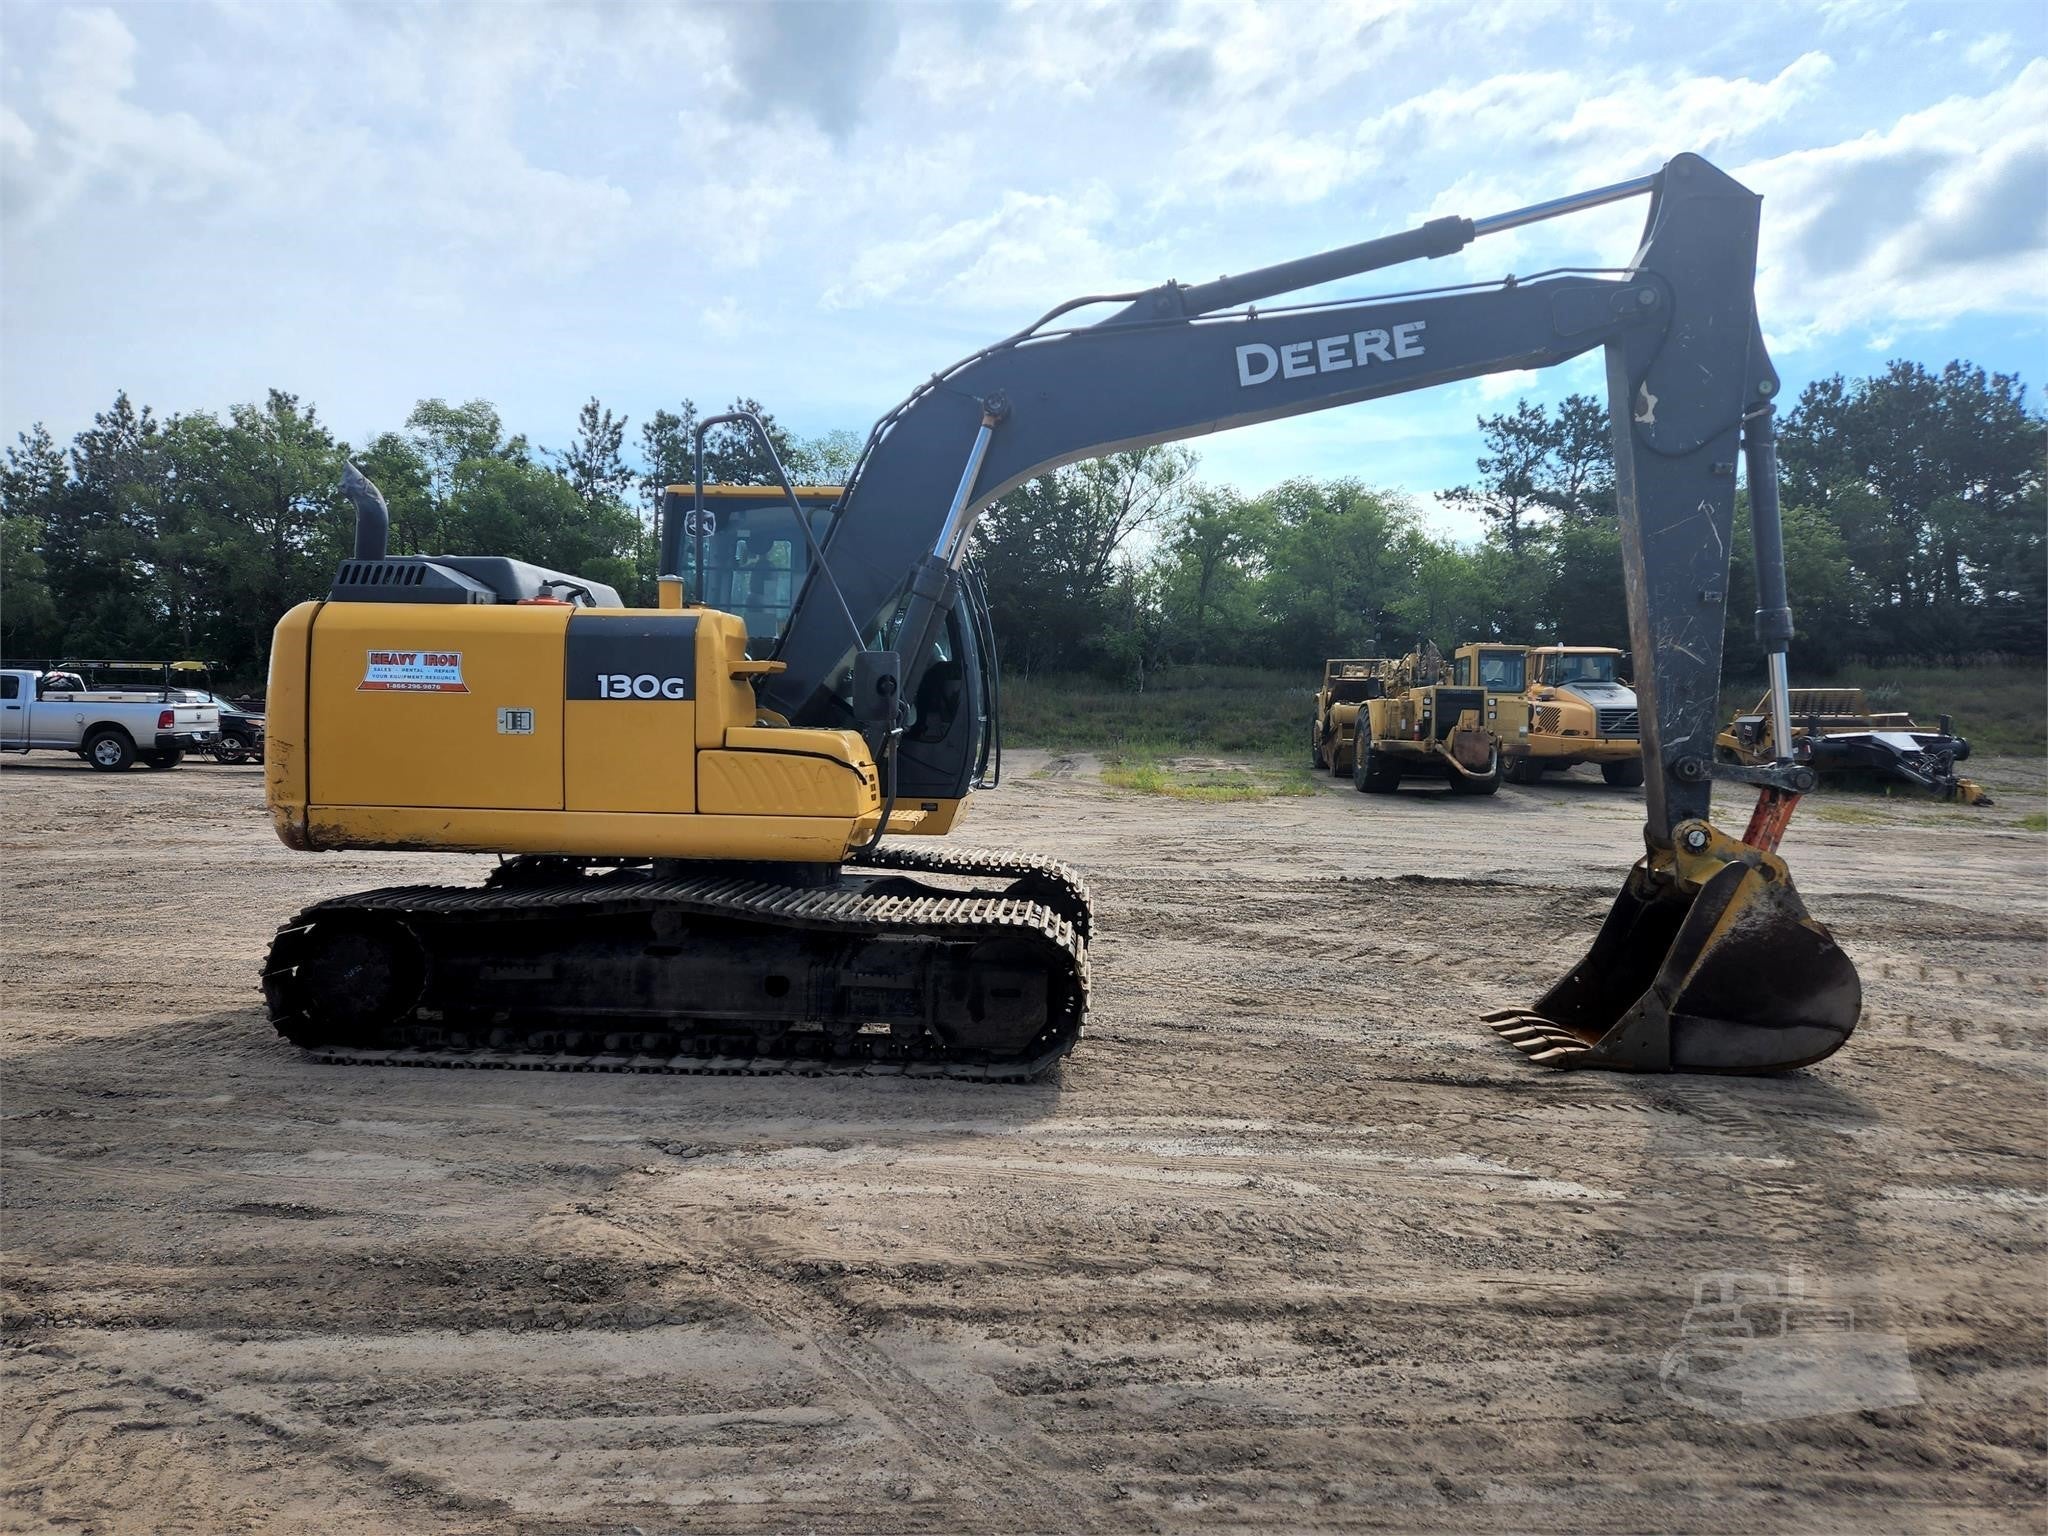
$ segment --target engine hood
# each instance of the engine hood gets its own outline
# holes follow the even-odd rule
[[[1581,681],[1559,686],[1558,692],[1571,694],[1598,708],[1634,708],[1638,706],[1634,689],[1616,682]]]

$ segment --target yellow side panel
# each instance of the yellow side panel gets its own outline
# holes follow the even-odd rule
[[[904,815],[904,802],[899,801],[897,810],[891,819],[891,829],[922,836],[938,836],[950,832],[964,814],[968,803],[968,797],[915,802],[914,806],[918,819],[914,825],[899,827],[897,818]]]
[[[296,606],[281,619],[274,632],[267,687],[265,772],[267,800],[275,829],[287,847],[307,848],[306,817],[307,794],[306,765],[307,692],[311,629],[324,604],[310,601]]]
[[[563,678],[565,634],[571,609],[561,606],[328,603],[313,626],[309,697],[309,798],[317,804],[559,810],[563,804]]]
[[[565,808],[572,811],[692,812],[696,809],[693,764],[698,707],[693,702],[637,699],[607,701],[572,699],[566,702]]]
[[[707,749],[724,745],[729,728],[752,728],[757,717],[757,700],[751,681],[733,674],[733,668],[746,659],[747,631],[743,619],[715,610],[697,609],[698,745]]]
[[[832,758],[787,751],[716,751],[699,752],[697,760],[701,809],[708,814],[791,817],[854,817],[879,809],[879,792],[872,778]],[[783,736],[809,733],[777,732]]]
[[[742,859],[835,863],[873,834],[877,813],[860,818],[684,815],[547,811],[508,811],[315,805],[308,808],[308,846],[322,849],[369,848],[702,859]]]

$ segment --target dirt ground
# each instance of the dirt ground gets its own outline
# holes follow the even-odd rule
[[[1056,853],[1081,865],[1098,895],[1094,1014],[1073,1060],[1027,1088],[859,1079],[666,1078],[340,1068],[308,1064],[264,1024],[255,977],[272,926],[312,898],[380,884],[482,878],[475,858],[291,855],[267,831],[258,771],[205,765],[109,778],[54,756],[5,765],[5,1333],[0,1503],[8,1529],[105,1532],[1016,1531],[2009,1531],[2043,1529],[2048,1085],[2048,837],[2020,824],[2045,803],[2037,764],[1973,764],[2006,795],[1988,812],[1870,799],[1809,802],[1786,847],[1803,893],[1862,967],[1867,1012],[1847,1048],[1815,1069],[1765,1081],[1544,1073],[1471,1022],[1483,1010],[1531,1000],[1578,956],[1639,844],[1640,797],[1584,776],[1475,803],[1427,789],[1197,805],[1104,790],[1088,760],[1013,753],[1002,789],[978,798],[959,841]],[[1744,1311],[1753,1391],[1714,1393],[1687,1333],[1728,1319],[1710,1303],[1773,1286],[1796,1302]]]

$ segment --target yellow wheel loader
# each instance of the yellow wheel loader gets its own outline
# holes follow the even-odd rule
[[[1407,654],[1393,668],[1383,691],[1358,706],[1351,770],[1353,786],[1363,793],[1392,793],[1408,778],[1444,781],[1453,794],[1494,795],[1501,781],[1502,759],[1497,702],[1482,684],[1454,682],[1452,670],[1432,644]]]
[[[1549,771],[1562,771],[1581,763],[1598,764],[1606,784],[1639,788],[1644,781],[1638,703],[1635,692],[1619,680],[1625,653],[1615,648],[1554,645],[1528,648],[1525,686],[1520,688],[1526,717],[1516,732],[1504,739],[1505,775],[1510,783],[1535,784]]]
[[[1353,735],[1364,702],[1383,693],[1386,678],[1396,663],[1390,658],[1366,658],[1331,658],[1326,661],[1321,689],[1316,696],[1311,733],[1311,764],[1340,778],[1350,775],[1353,765]]]
[[[629,607],[604,583],[499,555],[391,554],[382,497],[352,472],[357,542],[326,595],[283,616],[271,657],[266,783],[272,821],[293,849],[490,852],[503,862],[479,885],[400,885],[313,903],[278,932],[263,973],[272,1021],[289,1038],[328,1061],[578,1070],[922,1072],[1029,1078],[1073,1049],[1086,1013],[1092,914],[1085,885],[1051,859],[919,847],[1000,778],[999,681],[984,595],[967,555],[979,510],[1036,473],[1095,455],[1605,352],[1646,773],[1646,850],[1586,959],[1531,1009],[1488,1022],[1538,1063],[1640,1070],[1766,1071],[1819,1059],[1848,1037],[1860,1005],[1855,969],[1800,904],[1775,846],[1810,770],[1788,762],[1716,769],[1712,741],[1738,458],[1747,458],[1764,642],[1782,743],[1786,608],[1770,416],[1778,385],[1754,313],[1757,197],[1689,154],[1651,175],[1478,220],[1456,217],[1233,277],[1076,299],[929,378],[877,423],[843,488],[796,489],[775,463],[772,485],[733,492],[704,483],[702,431],[730,425],[772,452],[763,423],[744,412],[700,422],[694,483],[664,498],[657,606]],[[1625,265],[1328,302],[1271,302],[1357,274],[1453,253],[1484,235],[1640,195],[1650,200],[1642,244]],[[1431,708],[1407,733],[1469,780],[1497,773],[1484,691],[1410,678]],[[1759,786],[1759,812],[1740,840],[1707,822],[1715,776]]]

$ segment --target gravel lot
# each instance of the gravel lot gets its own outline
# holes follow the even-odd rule
[[[960,841],[1058,854],[1081,865],[1098,894],[1094,1014],[1075,1058],[1028,1088],[852,1079],[657,1078],[317,1067],[272,1036],[255,980],[273,926],[313,898],[379,884],[482,878],[485,860],[287,853],[268,832],[258,771],[203,765],[109,778],[52,755],[5,764],[4,1415],[0,1518],[30,1531],[418,1531],[2042,1530],[2044,1514],[2048,837],[2019,825],[2045,803],[2038,764],[1973,763],[2004,794],[1985,812],[1867,798],[1810,801],[1786,846],[1802,891],[1863,969],[1867,1013],[1847,1048],[1815,1069],[1764,1081],[1542,1073],[1470,1021],[1538,993],[1582,950],[1639,843],[1640,796],[1580,776],[1478,803],[1415,787],[1383,800],[1328,782],[1309,798],[1194,805],[1106,791],[1089,759],[1013,753],[1002,789],[978,798]],[[1711,1391],[1696,1339],[1726,1287],[1793,1298],[1750,1310],[1749,1392]]]

